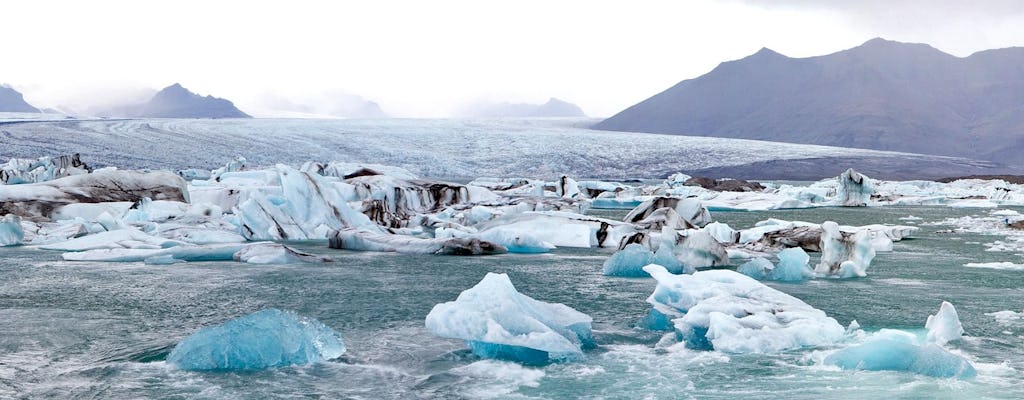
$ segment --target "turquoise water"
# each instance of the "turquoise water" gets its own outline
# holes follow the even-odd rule
[[[561,249],[549,254],[482,257],[417,256],[336,251],[321,243],[298,245],[301,249],[336,258],[336,263],[266,266],[231,263],[194,263],[160,266],[138,264],[74,263],[59,261],[59,253],[22,248],[0,248],[0,398],[199,398],[222,399],[283,398],[597,398],[620,399],[653,398],[1024,398],[1024,319],[1003,323],[984,313],[1024,309],[1024,272],[962,267],[966,262],[1020,261],[1021,255],[984,251],[983,244],[1002,237],[960,233],[935,233],[946,226],[924,226],[915,239],[896,243],[895,252],[878,254],[866,278],[849,280],[816,279],[802,284],[769,284],[823,310],[844,325],[855,319],[866,329],[891,328],[919,329],[944,299],[956,305],[968,336],[953,349],[973,360],[980,376],[968,381],[931,378],[904,373],[843,371],[819,364],[830,349],[798,351],[777,355],[733,355],[694,351],[667,352],[653,348],[661,335],[633,327],[648,309],[644,300],[654,288],[654,280],[603,277],[600,272],[610,249]],[[535,368],[474,358],[460,341],[434,338],[425,331],[423,319],[435,303],[450,301],[489,272],[507,272],[520,292],[540,300],[566,304],[592,316],[599,349],[588,351],[584,361]],[[174,370],[162,362],[173,345],[198,329],[268,307],[287,309],[318,319],[342,334],[349,352],[337,361],[251,373],[199,373]],[[986,210],[919,208],[825,209],[738,213],[712,213],[717,220],[742,228],[769,217],[813,221],[833,220],[846,224],[904,223],[897,218],[912,214],[930,222],[963,215],[984,215]],[[602,211],[612,217],[622,212]]]

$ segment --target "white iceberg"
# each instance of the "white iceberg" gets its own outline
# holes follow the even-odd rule
[[[864,277],[868,268],[876,253],[872,241],[870,232],[866,230],[861,230],[851,234],[842,232],[837,223],[830,221],[826,221],[821,226],[823,232],[821,238],[821,259],[814,272],[824,276],[833,276],[843,278]]]
[[[692,275],[675,275],[656,265],[649,265],[643,268],[657,280],[657,287],[646,301],[653,307],[647,320],[647,326],[652,329],[672,329],[677,340],[694,349],[715,350],[730,353],[773,353],[802,348],[834,345],[845,338],[845,329],[834,319],[796,298],[766,286],[751,278],[730,270],[697,271]]]
[[[582,350],[597,346],[592,337],[590,317],[565,305],[538,301],[517,292],[506,274],[488,273],[476,286],[462,292],[455,301],[435,305],[424,321],[430,334],[442,337],[465,340],[474,353],[480,357],[506,359],[534,365],[542,365],[550,362],[575,360],[583,356]]]
[[[949,342],[960,340],[964,331],[955,308],[950,302],[943,301],[938,312],[934,315],[929,315],[926,321],[925,327],[927,330],[926,341],[935,343],[939,345],[944,345]]]

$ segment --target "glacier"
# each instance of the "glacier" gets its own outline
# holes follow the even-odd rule
[[[435,336],[465,340],[473,353],[480,357],[506,359],[530,365],[541,365],[553,362],[576,360],[583,356],[583,350],[596,347],[591,330],[592,319],[588,316],[562,304],[541,302],[519,293],[506,274],[488,273],[477,285],[462,292],[455,301],[435,305],[425,319],[427,330]]]
[[[167,363],[183,370],[200,371],[247,371],[313,363],[318,361],[335,359],[345,354],[346,348],[340,335],[316,319],[300,316],[292,312],[275,309],[265,309],[215,326],[203,328],[179,342],[167,357]]]

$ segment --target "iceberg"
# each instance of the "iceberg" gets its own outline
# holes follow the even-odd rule
[[[767,280],[775,267],[770,261],[762,257],[756,257],[737,267],[737,272],[760,281]]]
[[[949,342],[960,340],[964,331],[955,308],[950,302],[943,301],[938,312],[935,315],[931,315],[927,318],[925,326],[927,330],[926,341],[935,343],[941,346]]]
[[[11,185],[44,182],[71,175],[85,174],[89,172],[89,167],[80,160],[79,154],[52,157],[47,156],[36,159],[11,159],[7,162],[0,165],[0,185]]]
[[[120,262],[145,262],[149,264],[169,264],[185,261],[193,262],[206,261],[236,261],[257,264],[277,264],[303,262],[316,263],[331,262],[331,259],[300,252],[281,244],[266,242],[257,243],[206,245],[181,245],[163,249],[157,248],[100,248],[89,250],[63,253],[62,258],[67,261]]]
[[[685,228],[701,228],[713,221],[708,210],[699,199],[690,197],[686,198],[666,197],[654,197],[643,202],[628,213],[624,218],[624,222],[636,223],[648,217],[656,211],[663,208],[672,208],[686,224]]]
[[[543,365],[551,362],[576,360],[583,356],[583,349],[596,347],[591,330],[592,318],[563,304],[541,302],[519,293],[505,274],[488,273],[476,286],[462,292],[455,301],[435,305],[424,321],[430,334],[441,337],[465,340],[473,352],[479,357],[505,359],[532,365]]]
[[[773,265],[769,260],[759,257],[753,259],[737,268],[737,272],[758,280],[766,280],[792,282],[796,282],[803,281],[813,276],[813,272],[808,265],[809,257],[801,248],[789,248],[782,251],[778,254],[779,262],[778,266]]]
[[[803,281],[813,276],[814,272],[809,266],[809,260],[810,258],[802,248],[796,247],[783,250],[776,256],[780,259],[778,266],[774,268],[769,276],[769,280],[794,282]]]
[[[76,252],[99,249],[163,249],[171,247],[185,245],[186,243],[154,236],[135,229],[128,228],[98,233],[75,238],[68,240],[39,246],[40,249]]]
[[[7,213],[40,220],[49,220],[53,211],[62,206],[77,203],[134,202],[147,197],[154,200],[169,200],[183,202],[188,202],[188,192],[186,182],[175,174],[164,171],[145,172],[141,171],[125,171],[113,169],[105,169],[86,174],[73,175],[45,182],[16,185],[0,185],[0,214]]]
[[[847,170],[838,177],[839,183],[837,198],[839,205],[846,206],[867,206],[871,200],[871,196],[875,193],[874,184],[871,179],[857,172],[851,168]]]
[[[649,265],[643,268],[657,280],[657,286],[646,301],[653,307],[645,322],[650,329],[673,328],[674,339],[693,349],[714,350],[730,353],[774,353],[808,347],[828,346],[843,341],[846,330],[834,319],[796,298],[766,286],[749,277],[731,270],[718,270],[698,271],[691,275],[673,275],[659,265]]]
[[[22,244],[25,238],[25,233],[22,224],[21,218],[15,215],[9,214],[0,219],[0,247],[17,245]]]
[[[176,345],[167,357],[167,363],[183,370],[202,371],[245,371],[314,363],[318,361],[335,359],[343,355],[346,349],[341,336],[318,320],[300,316],[292,312],[275,309],[265,309],[227,322],[221,325],[204,328],[187,337]]]
[[[673,251],[678,260],[689,269],[693,269],[728,265],[729,261],[729,257],[727,251],[724,246],[708,233],[700,230],[691,229],[683,231],[683,235],[678,234],[673,231],[663,232],[662,235],[668,234],[669,238],[675,237],[675,241]]]
[[[976,376],[976,371],[969,361],[944,349],[936,343],[917,344],[917,339],[915,335],[903,331],[883,329],[870,337],[865,343],[840,350],[826,357],[824,363],[849,370],[890,371],[903,371],[940,378],[970,379]]]
[[[337,187],[318,175],[300,171],[283,165],[279,165],[274,169],[282,185],[273,193],[268,194],[258,191],[249,191],[247,199],[239,199],[239,205],[232,211],[237,217],[237,224],[242,235],[249,240],[295,240],[326,239],[331,231],[346,228],[356,228],[379,232],[380,228],[365,215],[354,210],[347,204],[346,197]]]
[[[635,243],[626,245],[623,249],[616,252],[603,264],[603,275],[608,276],[637,277],[645,277],[649,276],[642,268],[647,265],[652,263],[655,254],[642,245]]]
[[[480,238],[492,234],[509,235],[526,234],[537,240],[561,247],[577,247],[581,248],[618,246],[624,236],[634,233],[635,229],[631,224],[574,213],[559,211],[531,211],[508,215],[478,225]]]
[[[823,231],[820,245],[822,254],[820,262],[815,269],[816,273],[825,276],[833,276],[843,278],[862,277],[866,276],[866,271],[876,253],[872,241],[870,231],[866,230],[859,230],[854,233],[842,232],[837,223],[830,221],[826,221],[821,226]]]
[[[329,248],[361,251],[394,252],[410,254],[467,255],[489,255],[506,253],[507,249],[500,245],[490,242],[474,238],[435,238],[427,239],[410,236],[370,232],[355,230],[339,230],[330,235],[329,242]]]
[[[281,244],[268,242],[248,245],[234,253],[232,257],[234,261],[255,264],[284,264],[304,262],[319,263],[328,262],[332,262],[332,259],[316,256],[311,254],[300,252]]]

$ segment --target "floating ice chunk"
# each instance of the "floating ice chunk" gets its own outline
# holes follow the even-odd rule
[[[529,254],[546,253],[556,248],[556,246],[540,239],[526,232],[518,232],[511,230],[503,230],[499,229],[486,231],[474,236],[482,240],[497,244],[506,248],[509,253],[524,253]]]
[[[671,246],[661,246],[654,253],[650,263],[660,265],[670,272],[676,274],[691,274],[696,271],[696,268],[685,265],[677,258]],[[649,276],[644,271],[642,276]]]
[[[233,254],[233,260],[253,264],[283,264],[305,262],[320,263],[333,261],[329,259],[298,251],[278,243],[265,242],[252,244],[246,246]]]
[[[847,170],[838,177],[839,182],[838,193],[838,204],[844,206],[865,206],[871,201],[871,195],[875,192],[873,180],[857,172],[851,168]]]
[[[759,257],[751,260],[737,268],[737,272],[741,273],[757,280],[766,280],[795,282],[805,280],[813,276],[813,272],[808,265],[809,257],[801,248],[789,248],[782,251],[778,254],[779,262],[778,266],[776,266],[766,259]]]
[[[577,183],[575,180],[567,176],[563,176],[555,183],[556,189],[556,193],[559,197],[568,198],[578,198],[583,196]]]
[[[462,238],[458,237],[426,239],[403,235],[389,234],[352,230],[339,230],[330,235],[329,248],[362,251],[393,252],[412,254],[480,255],[489,255],[507,253],[507,248],[491,242],[469,237]]]
[[[778,266],[773,269],[769,275],[769,280],[784,281],[803,281],[813,276],[813,272],[809,265],[809,257],[802,248],[796,247],[783,250],[778,254],[779,262]]]
[[[173,255],[166,254],[149,257],[144,259],[145,264],[152,265],[168,265],[180,263],[184,263],[187,261],[183,260],[174,258]]]
[[[673,249],[674,253],[680,262],[688,268],[703,268],[707,267],[727,265],[729,261],[728,254],[724,246],[708,233],[700,230],[691,230],[685,231],[686,236],[681,236],[674,233],[672,235],[677,236],[677,240]]]
[[[821,226],[823,231],[820,245],[822,254],[820,262],[815,269],[816,273],[825,276],[834,276],[842,278],[861,277],[866,276],[866,271],[875,255],[869,230],[859,230],[854,233],[841,232],[837,223],[830,221],[826,221]]]
[[[283,165],[277,165],[275,170],[281,183],[278,193],[268,195],[258,191],[246,192],[250,197],[241,201],[234,211],[238,218],[237,222],[242,235],[251,240],[296,240],[325,239],[332,230],[348,228],[355,228],[374,231],[381,231],[379,227],[365,215],[350,208],[345,200],[344,194],[324,178],[312,173],[299,171]]]
[[[1018,264],[1010,262],[991,262],[987,263],[968,263],[964,264],[965,267],[974,268],[984,268],[1002,270],[1020,271],[1024,271],[1024,264]]]
[[[19,245],[24,241],[25,233],[21,224],[22,222],[20,217],[12,214],[9,214],[0,219],[0,247]]]
[[[747,276],[728,270],[699,271],[691,275],[672,275],[661,266],[650,265],[643,268],[659,282],[656,288],[646,301],[653,306],[647,322],[652,329],[663,328],[669,320],[676,335],[689,348],[720,351],[732,353],[773,353],[800,348],[831,345],[844,339],[845,329],[823,312],[810,306],[796,298],[768,287]]]
[[[700,200],[696,198],[653,197],[640,204],[624,217],[624,222],[636,223],[646,218],[659,209],[668,207],[674,209],[679,216],[686,222],[688,228],[700,228],[712,222],[710,213]]]
[[[188,194],[186,182],[176,175],[165,171],[144,172],[136,171],[102,170],[91,173],[68,176],[50,181],[20,185],[0,185],[0,203],[5,203],[5,209],[24,217],[48,219],[54,211],[62,206],[75,203],[97,203],[135,201],[144,197],[160,200],[188,201]]]
[[[476,355],[487,358],[509,359],[527,364],[544,364],[555,361],[574,360],[582,356],[582,349],[596,346],[591,333],[592,318],[565,305],[538,301],[517,292],[506,274],[488,273],[476,286],[462,292],[455,301],[435,305],[424,321],[430,334],[442,337],[465,340]]]
[[[1003,324],[1009,324],[1017,320],[1024,319],[1024,311],[1020,312],[1016,312],[1011,310],[996,311],[998,312],[985,313],[985,315],[992,316],[999,322]]]
[[[527,234],[538,240],[552,244],[559,247],[608,247],[617,246],[625,235],[635,232],[634,226],[626,223],[567,212],[554,211],[536,212],[533,211],[509,215],[489,221],[479,226],[481,238],[499,231],[503,235]]]
[[[899,220],[904,221],[918,221],[923,220],[923,218],[911,215],[907,215],[909,216],[901,217],[900,216]]]
[[[925,327],[928,330],[926,338],[927,342],[933,342],[939,345],[943,345],[951,341],[959,340],[964,332],[962,326],[955,308],[951,303],[943,301],[938,312],[934,315],[930,315],[927,319]]]
[[[633,243],[616,252],[606,260],[603,266],[603,275],[608,276],[637,277],[644,277],[649,276],[643,269],[644,266],[651,264],[655,254],[641,244]]]
[[[738,267],[737,272],[745,275],[757,280],[766,280],[775,267],[770,261],[762,257],[756,257]]]
[[[81,219],[87,221],[97,221],[100,215],[104,213],[114,216],[123,216],[132,206],[134,202],[104,202],[100,203],[74,203],[65,205],[58,208],[52,213],[51,218],[54,221]]]
[[[706,225],[703,229],[718,241],[724,244],[731,244],[738,243],[740,238],[740,233],[736,231],[726,224],[717,222],[713,222]]]
[[[685,182],[693,178],[689,175],[677,172],[671,175],[664,181],[664,185],[670,188],[680,187],[685,185]]]
[[[79,154],[54,157],[47,156],[36,159],[11,159],[7,162],[0,165],[0,185],[10,185],[42,182],[72,175],[85,174],[89,172],[89,167],[80,160]]]
[[[74,252],[98,249],[161,249],[176,246],[184,245],[185,243],[158,237],[147,234],[135,229],[121,229],[112,231],[103,232],[71,239],[66,241],[38,246],[42,249]]]
[[[151,258],[169,255],[173,258],[186,261],[232,261],[235,253],[248,245],[240,244],[228,244],[226,245],[218,245],[200,246],[182,245],[164,249],[158,248],[98,248],[90,250],[63,253],[62,258],[67,261],[121,262],[141,262]]]
[[[177,344],[167,357],[167,363],[184,370],[207,371],[255,370],[293,365],[301,365],[340,357],[346,350],[340,335],[318,320],[300,316],[292,312],[273,309],[266,309],[227,322],[221,325],[204,328],[186,338]]]
[[[824,362],[847,370],[894,371],[905,371],[934,377],[968,379],[976,376],[976,371],[969,361],[962,357],[951,353],[933,342],[918,346],[916,336],[907,332],[883,329],[870,337],[865,343],[840,350],[826,357]]]

